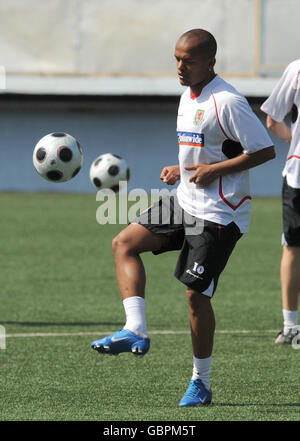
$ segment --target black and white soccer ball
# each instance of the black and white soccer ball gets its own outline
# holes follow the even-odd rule
[[[43,178],[49,181],[58,183],[68,181],[77,175],[82,167],[83,159],[83,151],[79,142],[72,136],[66,133],[51,133],[40,139],[34,149],[33,156],[33,163],[36,170]]]
[[[99,190],[107,188],[117,192],[121,189],[120,185],[120,181],[128,181],[130,177],[130,171],[125,160],[119,156],[111,153],[105,153],[96,158],[93,162],[90,168],[90,179],[93,185]]]

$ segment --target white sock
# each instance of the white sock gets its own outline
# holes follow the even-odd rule
[[[145,308],[145,302],[144,298],[138,296],[134,296],[124,299],[123,301],[126,317],[126,322],[123,328],[135,333],[136,334],[143,337],[148,337],[148,333],[146,325]]]
[[[295,328],[297,329],[298,315],[298,310],[294,311],[290,311],[283,309],[282,312],[283,312],[284,326],[284,334],[287,334],[290,328]]]
[[[194,365],[193,367],[193,371],[192,380],[201,379],[204,385],[207,389],[210,389],[210,369],[212,358],[212,356],[202,359],[196,358],[194,355],[193,360]]]

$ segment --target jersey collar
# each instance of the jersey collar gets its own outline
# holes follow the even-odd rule
[[[190,91],[190,98],[193,100],[197,99],[201,94],[203,90],[207,90],[205,89],[211,87],[214,82],[219,78],[218,74],[216,74],[214,78],[207,84],[206,85],[203,89],[202,88],[198,94],[196,94],[192,93],[191,88]]]
[[[202,88],[198,94],[194,94],[191,90],[190,88],[190,97],[193,101],[194,100],[200,96],[202,91]]]

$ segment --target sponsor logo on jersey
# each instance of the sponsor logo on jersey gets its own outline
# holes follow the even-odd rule
[[[200,124],[203,119],[205,111],[201,109],[198,109],[196,112],[194,119],[195,124]]]
[[[182,132],[178,131],[177,133],[179,146],[180,145],[190,146],[197,147],[204,147],[204,134],[199,133],[187,132]]]

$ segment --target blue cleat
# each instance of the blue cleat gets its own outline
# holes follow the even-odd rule
[[[210,405],[212,398],[212,391],[205,388],[205,387],[200,379],[195,380],[191,380],[189,384],[188,388],[185,394],[181,400],[179,404],[180,407],[187,406]]]
[[[126,329],[122,329],[117,331],[117,332],[106,337],[92,342],[91,347],[96,350],[100,353],[106,354],[117,355],[122,352],[131,352],[135,355],[140,356],[145,355],[148,351],[150,347],[150,338],[144,338]]]

